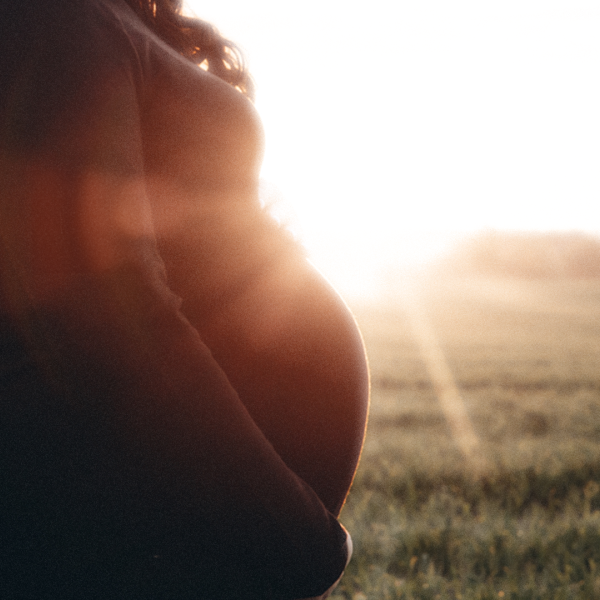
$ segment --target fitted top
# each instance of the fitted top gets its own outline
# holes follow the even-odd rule
[[[335,518],[341,507],[325,484],[309,481],[309,469],[287,455],[288,434],[259,416],[265,402],[279,393],[288,371],[299,367],[301,383],[289,384],[300,396],[307,386],[348,391],[348,397],[365,394],[366,370],[358,333],[345,309],[307,264],[300,250],[261,208],[257,190],[264,135],[253,105],[232,87],[183,58],[149,31],[123,0],[23,0],[19,19],[0,14],[0,320],[3,334],[0,350],[1,466],[10,484],[3,492],[2,528],[6,553],[0,559],[0,596],[80,598],[298,598],[322,594],[340,575],[347,561],[346,534]],[[330,359],[340,370],[336,375],[305,377],[317,362]],[[329,469],[345,469],[332,458]]]

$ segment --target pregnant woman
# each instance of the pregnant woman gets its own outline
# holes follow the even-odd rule
[[[368,375],[360,335],[345,305],[308,263],[298,247],[263,210],[257,194],[263,141],[260,122],[249,98],[252,89],[234,47],[206,23],[181,16],[178,0],[1,0],[0,19],[0,597],[6,600],[219,600],[325,598],[339,579],[351,555],[350,537],[337,520],[356,468],[363,438],[368,400]]]

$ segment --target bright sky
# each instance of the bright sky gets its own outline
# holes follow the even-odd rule
[[[278,0],[188,0],[198,16],[212,22],[243,48],[257,84],[257,106],[266,128],[267,150],[263,175],[270,189],[289,204],[286,210],[319,267],[343,285],[348,277],[367,285],[368,274],[385,263],[416,263],[434,253],[456,232],[479,230],[483,228],[600,231],[600,5],[596,0],[371,0],[366,3],[318,0],[289,3]]]

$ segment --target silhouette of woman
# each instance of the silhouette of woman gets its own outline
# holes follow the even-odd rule
[[[180,0],[1,0],[0,9],[0,597],[6,600],[185,599],[291,599],[326,596],[345,568],[351,549],[350,538],[337,519],[353,477],[362,444],[368,399],[367,369],[359,333],[345,305],[306,261],[301,251],[262,209],[257,193],[263,140],[260,123],[252,105],[250,81],[234,47],[206,23],[180,16]]]

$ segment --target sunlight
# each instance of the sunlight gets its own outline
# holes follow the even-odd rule
[[[272,214],[301,241],[307,249],[312,260],[329,280],[346,295],[352,298],[362,299],[375,298],[382,290],[382,278],[391,268],[396,272],[416,273],[420,271],[448,253],[465,234],[461,231],[414,229],[402,228],[403,217],[399,209],[397,216],[370,212],[366,210],[358,211],[322,199],[322,205],[294,203],[271,181],[264,178],[261,182],[261,198]]]
[[[452,373],[434,330],[423,310],[416,284],[406,285],[406,280],[399,296],[402,303],[402,307],[406,312],[408,319],[439,402],[455,442],[466,460],[477,473],[482,473],[486,468],[486,462],[479,439],[475,431],[463,399],[459,391]]]
[[[593,75],[600,67],[600,7],[591,0],[578,0],[571,3],[511,0],[498,4],[459,0],[451,5],[438,0],[392,6],[382,0],[352,9],[336,0],[306,0],[300,11],[270,0],[254,3],[187,0],[199,16],[214,23],[243,49],[258,87],[256,105],[265,127],[267,145],[262,177],[278,189],[294,216],[293,226],[319,268],[348,285],[349,274],[366,278],[350,285],[367,289],[374,273],[389,264],[411,266],[427,263],[456,232],[473,232],[488,228],[520,230],[600,230],[588,212],[600,195],[597,165],[600,161],[600,85]]]
[[[326,242],[321,242],[317,236],[312,239],[306,236],[305,241],[315,262],[323,273],[348,299],[365,300],[376,300],[386,288],[388,273],[393,272],[396,277],[403,274],[408,278],[417,276],[445,255],[453,246],[461,234],[441,231],[398,231],[395,236],[377,235],[377,230],[366,229],[358,234],[355,240],[341,237],[335,245],[330,235]]]

